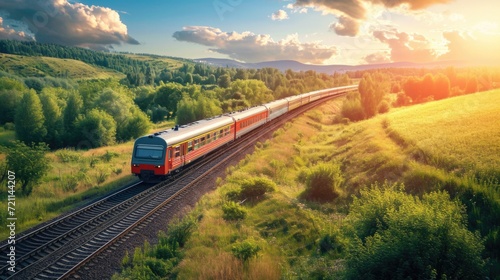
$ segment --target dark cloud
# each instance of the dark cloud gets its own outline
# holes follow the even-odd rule
[[[10,39],[24,41],[31,41],[32,39],[31,37],[26,34],[22,31],[17,31],[7,26],[4,26],[3,18],[1,16],[0,18],[0,39]]]
[[[172,36],[179,41],[191,42],[211,47],[212,51],[222,54],[225,54],[234,59],[250,62],[257,62],[275,60],[295,60],[306,63],[322,63],[326,60],[337,54],[337,49],[334,47],[321,45],[320,43],[301,43],[296,36],[288,36],[286,39],[275,42],[269,35],[255,34],[248,32],[239,33],[237,32],[224,32],[218,28],[203,26],[185,26],[182,31],[176,31]]]
[[[410,34],[403,32],[399,32],[396,30],[391,30],[387,31],[374,31],[373,36],[381,42],[387,44],[390,49],[390,57],[392,61],[427,62],[435,60],[436,56],[435,52],[431,47],[430,42],[423,36],[419,34]]]
[[[337,34],[343,36],[349,36],[353,37],[357,35],[359,31],[359,23],[358,21],[346,16],[340,16],[338,22],[336,23],[331,24],[330,29],[334,31]]]
[[[66,0],[47,0],[43,1],[31,0],[2,0],[0,3],[0,10],[10,19],[22,22],[27,25],[30,31],[38,42],[63,44],[64,45],[87,47],[98,49],[107,48],[111,45],[128,44],[139,44],[139,42],[128,35],[127,29],[126,25],[122,23],[118,12],[106,7],[92,6],[88,6],[81,3],[71,3]]]

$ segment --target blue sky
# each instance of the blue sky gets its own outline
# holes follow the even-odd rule
[[[466,58],[481,61],[500,61],[500,56],[497,50],[500,45],[500,22],[496,14],[500,7],[498,0],[264,0],[140,1],[85,0],[81,1],[55,0],[1,0],[0,5],[0,39],[32,40],[91,48],[156,54],[188,58],[216,57],[251,62],[271,60],[290,59],[313,64],[360,64],[404,61],[421,62],[462,59]]]

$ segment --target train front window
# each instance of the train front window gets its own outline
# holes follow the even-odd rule
[[[162,146],[154,145],[137,145],[136,150],[135,157],[139,158],[156,159],[163,159],[164,149]]]

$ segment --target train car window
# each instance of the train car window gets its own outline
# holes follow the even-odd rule
[[[174,150],[175,154],[174,152],[174,157],[180,157],[180,146],[176,146],[175,148],[174,146]]]
[[[139,158],[156,159],[162,159],[163,157],[164,150],[163,146],[155,145],[141,145],[141,144],[136,146],[135,157]]]
[[[205,139],[206,141],[205,137],[202,137],[200,140],[200,146],[206,145],[205,144]]]
[[[168,159],[172,159],[172,149],[169,149],[168,152]]]
[[[188,153],[194,150],[194,148],[193,141],[189,141],[191,142],[188,142]]]
[[[199,143],[199,139],[195,139],[194,142],[195,149],[198,149],[200,147]]]
[[[207,145],[208,144],[212,142],[211,135],[212,134],[207,134],[206,137],[207,140],[206,141]]]

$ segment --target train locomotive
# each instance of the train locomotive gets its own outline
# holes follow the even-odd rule
[[[198,121],[182,126],[177,125],[171,129],[144,136],[137,139],[134,144],[131,166],[132,173],[144,181],[155,181],[160,180],[172,173],[179,170],[184,166],[224,145],[237,139],[260,126],[304,105],[322,98],[338,95],[357,89],[357,85],[353,85],[314,91],[278,100],[244,110]]]

